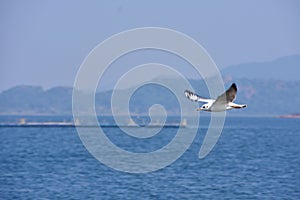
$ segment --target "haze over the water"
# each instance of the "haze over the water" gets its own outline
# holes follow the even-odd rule
[[[0,1],[0,92],[16,85],[39,85],[47,88],[57,86],[72,86],[77,72],[83,60],[95,46],[112,35],[133,28],[153,26],[173,29],[185,33],[204,46],[219,68],[249,62],[267,61],[290,55],[300,54],[300,28],[299,24],[300,16],[300,1],[294,1],[233,1],[215,2],[192,1],[177,3],[173,1],[151,1],[147,2],[137,1],[97,1],[88,2],[82,1],[78,2],[72,1],[27,1]],[[169,62],[169,66],[184,64],[168,58],[169,56],[154,52],[155,56],[135,56],[131,61],[119,63],[119,66],[146,63],[152,61],[150,57],[157,62]],[[111,76],[119,76],[117,67],[111,70]],[[193,72],[188,70],[187,75],[192,77]]]

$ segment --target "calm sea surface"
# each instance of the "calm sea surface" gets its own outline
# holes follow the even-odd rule
[[[177,161],[165,168],[154,172],[143,174],[132,174],[116,171],[97,161],[85,148],[80,140],[75,128],[69,127],[0,127],[0,199],[300,199],[300,119],[295,119],[232,117],[228,117],[220,139],[211,153],[204,159],[200,160],[197,155],[207,128],[205,124],[199,129],[193,144]],[[176,128],[166,128],[152,141],[148,139],[138,141],[126,136],[117,128],[105,128],[105,132],[112,141],[123,148],[134,151],[152,151],[163,146],[169,142],[176,133]],[[1,117],[1,121],[11,121],[12,117]],[[192,130],[186,127],[186,135]],[[40,120],[37,116],[34,120]]]

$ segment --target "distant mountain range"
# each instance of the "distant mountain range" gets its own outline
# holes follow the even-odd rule
[[[300,113],[300,93],[298,92],[300,87],[300,81],[296,82],[286,81],[266,80],[234,79],[238,86],[238,93],[236,102],[249,104],[246,109],[229,111],[232,115],[278,115],[292,113]],[[0,114],[3,115],[53,115],[68,115],[72,114],[72,88],[62,87],[58,87],[47,90],[43,90],[41,87],[29,86],[18,86],[0,93]],[[132,114],[141,115],[147,114],[149,107],[154,104],[162,104],[170,115],[178,115],[180,111],[179,103],[173,93],[161,86],[155,85],[147,85],[136,91],[131,98],[129,107]],[[95,107],[97,112],[103,115],[111,115],[110,102],[112,91],[97,93],[95,97]],[[203,80],[190,80],[191,85],[195,88],[196,92],[204,96],[208,96],[208,91]],[[233,80],[225,80],[226,88],[230,85]],[[182,92],[181,98],[185,98]],[[176,79],[173,83],[176,84]]]
[[[5,91],[0,94],[0,114],[24,114],[28,115],[43,114],[55,115],[58,114],[69,114],[72,109],[72,88],[64,87],[56,87],[45,91],[42,87],[34,86],[17,86]]]
[[[258,63],[251,63],[228,67],[222,70],[223,77],[226,88],[229,87],[232,82],[236,82],[238,87],[238,94],[235,102],[249,104],[246,109],[229,111],[233,115],[268,115],[273,116],[294,113],[300,113],[300,95],[299,91],[300,85],[299,71],[300,63],[300,55],[285,57],[273,61]],[[0,93],[0,115],[72,115],[72,87],[55,87],[45,91],[42,87],[34,86],[17,86]],[[154,104],[162,104],[170,115],[180,115],[180,109],[179,104],[173,93],[163,87],[156,85],[146,85],[135,92],[131,98],[129,108],[132,114],[139,115],[146,115],[150,106]],[[111,100],[112,90],[98,92],[95,97],[95,106],[97,113],[104,115],[111,115]],[[204,80],[189,80],[195,91],[201,95],[210,97]],[[167,81],[176,87],[181,87],[175,79],[170,78]],[[120,99],[120,107],[125,106]],[[182,95],[178,98],[185,98],[182,91]],[[179,88],[183,91],[188,88]],[[118,113],[121,115],[125,113]]]
[[[237,65],[227,67],[221,71],[222,75],[226,77],[227,76],[232,77],[232,79],[239,79],[243,78],[250,79],[261,79],[265,80],[268,79],[290,81],[300,81],[300,55],[294,55],[292,56],[288,56],[279,58],[275,60],[262,62],[245,63]]]

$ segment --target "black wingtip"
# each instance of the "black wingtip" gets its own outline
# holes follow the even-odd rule
[[[187,98],[190,91],[189,90],[185,90],[184,93]]]
[[[237,87],[235,83],[232,83],[231,88],[232,88],[237,91]]]
[[[189,90],[185,90],[184,93],[185,95],[190,94],[191,94],[193,93]]]

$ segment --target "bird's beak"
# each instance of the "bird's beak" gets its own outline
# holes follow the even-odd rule
[[[203,109],[201,108],[197,108],[197,111],[201,111]]]

